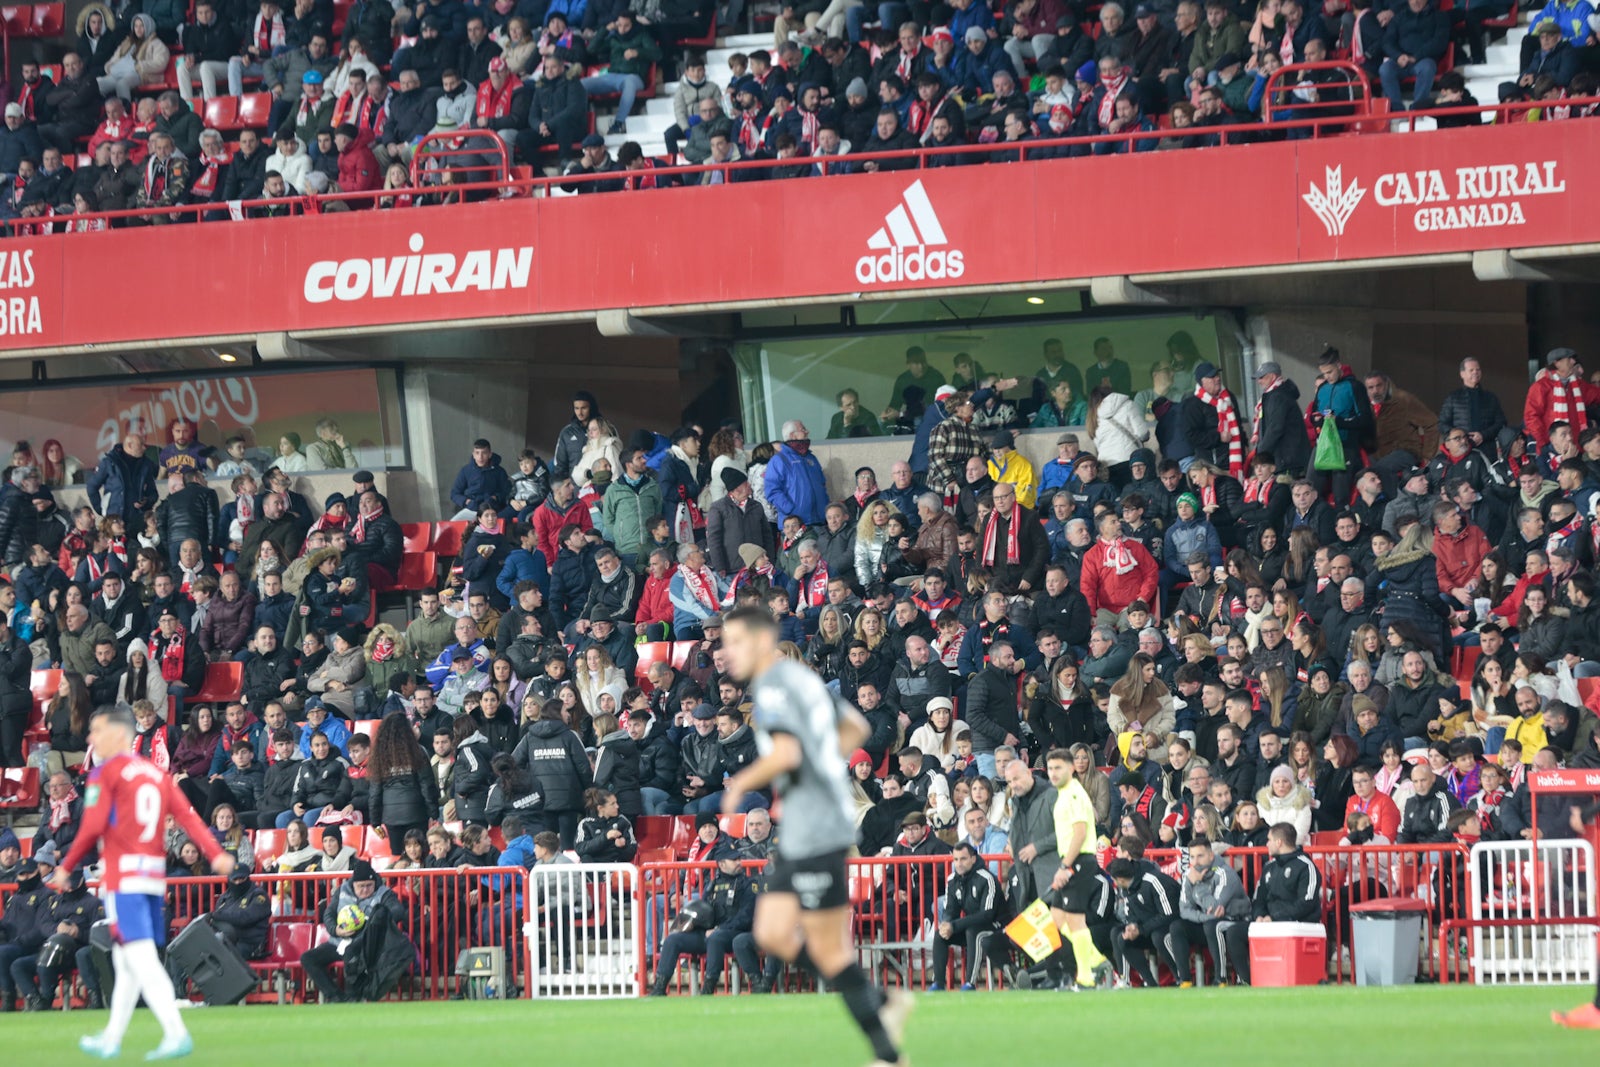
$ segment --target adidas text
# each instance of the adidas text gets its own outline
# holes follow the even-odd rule
[[[963,253],[958,250],[935,249],[930,251],[921,246],[909,248],[896,248],[877,256],[868,254],[857,260],[856,275],[859,282],[864,284],[960,278],[964,273]]]

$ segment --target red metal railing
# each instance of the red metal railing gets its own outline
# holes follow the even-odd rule
[[[238,205],[246,215],[249,209],[264,206],[287,207],[292,214],[318,214],[341,202],[353,207],[369,207],[386,198],[411,196],[417,205],[430,204],[443,193],[460,198],[479,192],[491,197],[548,195],[552,187],[580,190],[591,183],[628,185],[623,179],[653,176],[659,185],[700,176],[718,170],[730,178],[739,174],[807,164],[830,176],[860,169],[863,163],[898,163],[908,170],[948,165],[950,157],[970,157],[979,162],[997,155],[1035,161],[1047,151],[1052,159],[1063,150],[1083,149],[1073,155],[1092,155],[1096,146],[1133,147],[1167,138],[1214,138],[1223,146],[1247,143],[1304,129],[1315,136],[1370,132],[1397,119],[1413,130],[1420,119],[1494,116],[1496,123],[1544,116],[1553,111],[1551,102],[1531,101],[1410,111],[1390,116],[1381,112],[1381,97],[1371,97],[1372,113],[1298,118],[1292,120],[1041,139],[1017,143],[969,144],[837,156],[661,166],[648,170],[528,177],[414,186],[408,189],[334,193],[248,201]],[[194,221],[206,215],[229,215],[230,204],[205,203],[19,219],[8,223],[12,234],[26,236],[39,232],[66,232],[75,220],[105,220],[115,225],[146,222],[158,215],[173,222]],[[1586,108],[1600,108],[1600,96],[1559,101],[1559,106],[1574,115]],[[439,169],[441,176],[487,169],[505,169],[503,144],[495,162],[486,167],[459,166]],[[462,146],[457,155],[496,154],[485,139],[484,147]]]

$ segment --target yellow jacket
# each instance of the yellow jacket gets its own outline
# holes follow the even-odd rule
[[[1513,723],[1506,728],[1506,737],[1518,741],[1522,746],[1521,760],[1525,764],[1531,764],[1535,754],[1548,745],[1548,739],[1543,724],[1542,712],[1529,717],[1517,717]]]
[[[1000,467],[992,457],[988,462],[987,467],[990,477],[997,483],[1009,483],[1014,486],[1017,499],[1022,506],[1032,509],[1036,506],[1037,492],[1035,472],[1032,464],[1025,456],[1013,449],[1007,456],[1004,468]]]

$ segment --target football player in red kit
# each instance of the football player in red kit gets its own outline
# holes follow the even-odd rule
[[[80,1038],[80,1050],[102,1059],[115,1057],[141,995],[163,1029],[163,1040],[146,1060],[178,1058],[192,1052],[192,1041],[179,1015],[171,980],[159,960],[158,946],[165,941],[164,895],[166,886],[165,825],[169,813],[205,855],[216,873],[228,874],[234,859],[223,851],[170,776],[132,752],[136,729],[131,709],[121,705],[96,709],[90,720],[89,742],[98,763],[89,776],[82,827],[52,879],[59,891],[97,843],[101,845],[101,884],[113,933],[112,956],[116,978],[107,1027],[101,1034]]]

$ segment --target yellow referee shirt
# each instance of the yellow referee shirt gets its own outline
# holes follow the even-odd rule
[[[1095,825],[1095,814],[1092,801],[1083,786],[1074,778],[1070,778],[1059,791],[1053,809],[1053,816],[1057,840],[1057,849],[1064,865],[1075,861],[1078,855],[1094,853],[1096,844]],[[1069,854],[1068,850],[1073,824],[1082,823],[1086,827],[1081,846],[1076,854]]]

